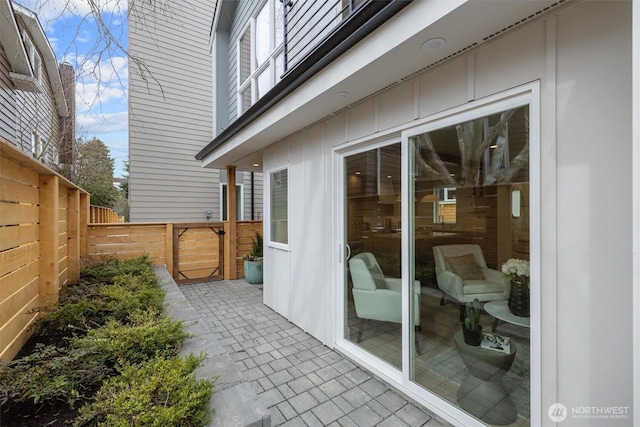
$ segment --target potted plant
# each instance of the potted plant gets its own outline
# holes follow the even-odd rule
[[[252,236],[251,250],[249,254],[244,256],[244,277],[247,282],[251,284],[263,284],[263,239],[261,234],[257,230],[253,238]]]
[[[511,281],[511,288],[508,301],[508,308],[515,316],[526,317],[530,317],[530,293],[529,282],[530,270],[529,261],[511,258],[502,265],[502,273]]]
[[[477,297],[473,302],[466,305],[466,316],[462,325],[464,340],[466,344],[474,346],[479,346],[481,342],[482,332],[482,327],[479,322],[481,311],[481,305]]]

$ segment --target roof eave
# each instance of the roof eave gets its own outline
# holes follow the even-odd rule
[[[43,61],[47,76],[51,84],[58,113],[61,117],[69,117],[69,110],[64,93],[63,86],[58,67],[57,59],[40,23],[35,13],[14,2],[14,7],[15,13],[21,16],[30,33],[33,38],[38,50],[43,57]]]
[[[15,17],[14,9],[10,0],[0,0],[0,39],[3,40],[3,47],[13,72],[25,76],[33,77],[33,73],[23,44]]]

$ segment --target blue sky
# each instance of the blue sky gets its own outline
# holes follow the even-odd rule
[[[101,140],[109,147],[111,156],[115,161],[115,177],[122,176],[124,163],[128,156],[128,110],[127,101],[128,79],[128,60],[122,48],[127,49],[127,33],[126,24],[127,0],[95,0],[102,12],[101,16],[105,26],[113,36],[113,41],[101,35],[98,24],[92,15],[88,0],[16,0],[21,4],[37,14],[41,24],[59,61],[69,62],[75,67],[77,76],[76,93],[76,136],[90,139],[94,136]]]

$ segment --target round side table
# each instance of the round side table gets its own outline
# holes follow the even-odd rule
[[[509,354],[466,344],[461,330],[454,335],[454,341],[463,362],[467,368],[467,372],[457,392],[457,399],[461,408],[478,418],[490,424],[504,425],[513,423],[517,418],[517,410],[505,386],[501,383],[501,379],[509,370],[514,360],[517,348],[512,340]]]

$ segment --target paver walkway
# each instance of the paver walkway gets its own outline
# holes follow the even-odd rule
[[[180,286],[182,292],[232,358],[270,412],[273,426],[430,426],[441,426],[449,424],[417,406],[366,371],[336,352],[332,350],[262,303],[262,286],[250,285],[242,279]]]

